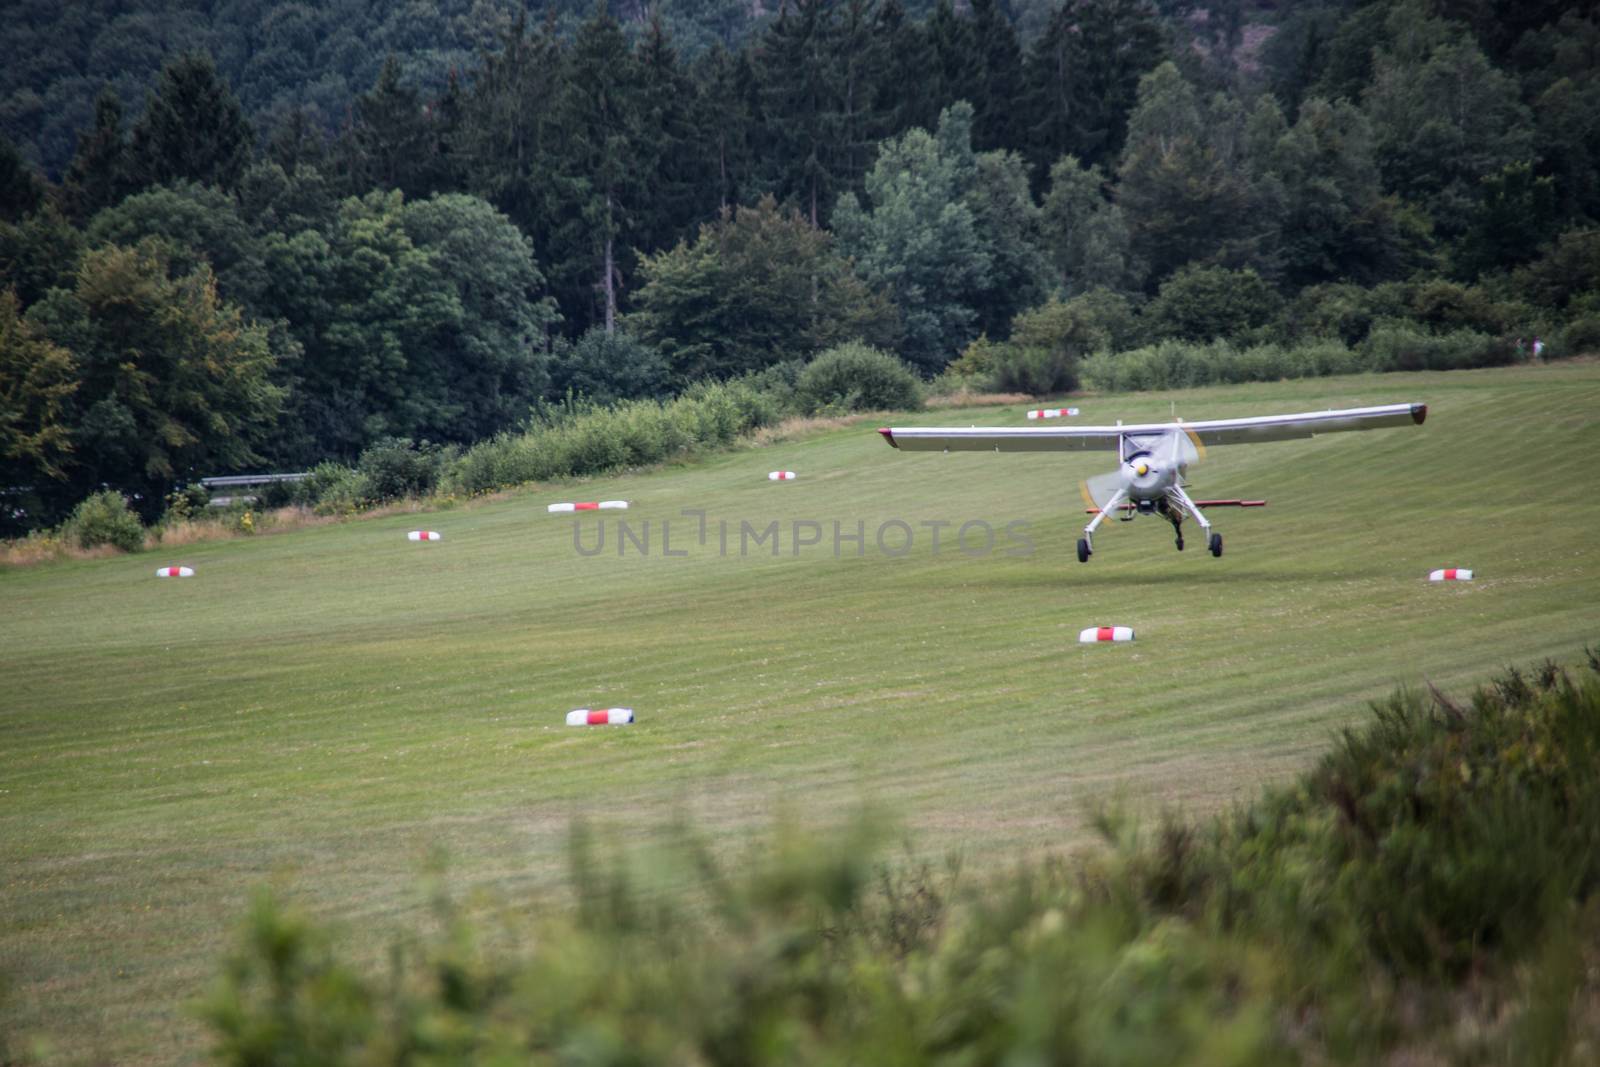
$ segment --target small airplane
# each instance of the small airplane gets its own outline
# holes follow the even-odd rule
[[[1192,516],[1208,537],[1208,551],[1220,558],[1224,542],[1201,509],[1208,507],[1260,507],[1267,502],[1240,500],[1193,500],[1185,490],[1187,468],[1205,458],[1207,446],[1310,438],[1320,434],[1423,424],[1428,405],[1413,403],[1306,413],[1191,422],[1082,427],[921,428],[881,428],[878,432],[895,448],[910,451],[975,451],[1020,452],[1114,450],[1119,454],[1119,468],[1081,483],[1084,498],[1093,516],[1077,545],[1078,561],[1086,563],[1093,553],[1093,535],[1107,515],[1117,511],[1125,521],[1141,514],[1160,514],[1174,526],[1177,550],[1184,549],[1182,519]]]

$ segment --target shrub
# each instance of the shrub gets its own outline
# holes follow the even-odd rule
[[[311,470],[307,478],[295,483],[295,495],[298,502],[312,507],[320,514],[349,513],[364,507],[370,498],[364,477],[355,470],[333,462],[323,462]]]
[[[733,380],[741,385],[766,396],[780,407],[792,402],[800,377],[806,366],[805,360],[794,359],[783,361]]]
[[[127,552],[137,551],[143,546],[145,531],[137,516],[129,508],[126,498],[116,491],[106,490],[87,497],[77,505],[62,527],[63,537],[86,549],[107,543]]]
[[[1492,337],[1474,330],[1463,329],[1441,334],[1430,333],[1421,327],[1405,322],[1385,322],[1375,327],[1362,347],[1370,370],[1379,371],[1451,370],[1506,365],[1516,362],[1518,358],[1515,341]]]
[[[989,340],[986,334],[981,334],[963,350],[960,356],[945,367],[942,376],[948,376],[970,385],[975,380],[988,381],[993,372],[1003,345]]]
[[[964,358],[986,366],[988,385],[998,390],[1042,395],[1069,392],[1078,387],[1080,361],[1091,353],[1118,349],[1132,341],[1138,327],[1126,298],[1105,290],[1094,290],[1066,301],[1052,300],[1020,314],[1012,321],[1010,341],[1002,345],[991,345]]]
[[[1132,391],[1199,387],[1206,385],[1278,380],[1377,371],[1444,370],[1503,365],[1517,361],[1515,343],[1465,329],[1438,336],[1407,322],[1386,322],[1375,328],[1362,346],[1352,348],[1333,338],[1311,339],[1294,345],[1264,344],[1241,348],[1223,340],[1201,345],[1169,340],[1124,353],[1100,353],[1084,361],[1082,371],[1084,383],[1101,391]]]
[[[265,508],[277,508],[293,505],[301,499],[296,482],[288,481],[267,482],[256,488],[254,492],[258,503]]]
[[[1562,333],[1559,347],[1562,353],[1569,355],[1576,355],[1600,353],[1600,314],[1578,318],[1568,324]]]
[[[1494,300],[1485,289],[1444,280],[1432,280],[1418,285],[1412,295],[1410,317],[1439,333],[1468,329],[1490,334],[1505,333],[1513,323],[1526,315],[1527,309],[1521,305]]]
[[[1095,288],[1066,300],[1063,305],[1074,317],[1081,332],[1082,354],[1102,350],[1121,351],[1138,345],[1144,327],[1128,299],[1123,295],[1104,288]],[[1019,327],[1026,333],[1029,328],[1030,313],[1024,313],[1014,325],[1012,340],[1018,340],[1016,331]]]
[[[1404,287],[1391,283],[1368,290],[1348,283],[1328,283],[1304,288],[1283,308],[1278,320],[1277,331],[1280,336],[1292,342],[1309,337],[1336,337],[1349,346],[1359,345],[1368,335],[1377,319],[1405,317],[1409,308],[1408,293]]]
[[[683,396],[671,401],[639,400],[603,407],[580,401],[540,409],[526,433],[499,435],[449,459],[439,482],[453,491],[474,494],[524,483],[570,476],[590,476],[619,468],[660,462],[700,449],[726,446],[742,434],[780,419],[783,407],[776,397],[741,380],[722,383],[704,382],[691,387]]]
[[[1541,259],[1514,270],[1510,285],[1534,306],[1560,310],[1590,294],[1600,291],[1600,228],[1591,227],[1565,231]]]
[[[1184,388],[1234,381],[1273,379],[1284,377],[1282,366],[1260,349],[1251,360],[1241,361],[1240,351],[1226,341],[1200,345],[1172,340],[1166,340],[1139,349],[1114,355],[1103,353],[1085,361],[1083,372],[1085,383],[1103,391],[1129,391]]]
[[[162,525],[194,519],[205,512],[209,505],[211,493],[201,482],[193,482],[168,494],[165,501],[166,507],[161,520]]]
[[[858,342],[848,342],[824,351],[804,369],[797,383],[797,398],[807,414],[818,411],[910,410],[920,408],[923,402],[920,383],[914,371],[902,361],[871,346]]]
[[[1075,354],[1065,349],[1008,344],[998,349],[990,379],[995,389],[1004,392],[1021,392],[1036,395],[1043,395],[1070,392],[1078,386],[1078,360]]]
[[[446,456],[442,449],[425,441],[418,445],[408,439],[384,438],[363,450],[356,468],[365,481],[364,495],[371,500],[380,502],[411,496],[425,495],[433,489]]]
[[[1189,265],[1181,269],[1165,282],[1145,312],[1146,327],[1152,337],[1204,341],[1226,338],[1241,338],[1272,321],[1280,306],[1280,299],[1270,286],[1254,271]]]

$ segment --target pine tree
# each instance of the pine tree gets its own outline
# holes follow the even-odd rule
[[[696,85],[681,66],[660,16],[652,16],[645,36],[638,49],[641,102],[645,112],[640,130],[649,143],[643,153],[656,161],[655,173],[650,176],[651,195],[642,201],[636,231],[639,246],[653,251],[667,246],[716,208],[714,172],[698,143],[697,120],[701,110]]]
[[[280,118],[267,139],[265,147],[265,156],[267,160],[280,166],[288,175],[303,165],[321,169],[327,164],[328,148],[326,134],[307,108],[294,108]]]
[[[373,89],[355,98],[353,120],[343,137],[348,192],[358,195],[375,188],[401,190],[409,199],[417,199],[450,186],[445,174],[445,151],[459,116],[453,94],[459,90],[451,81],[448,111],[436,110],[436,105],[424,103],[416,89],[402,84],[401,62],[392,54],[386,58]]]
[[[122,129],[123,110],[120,99],[108,85],[96,98],[94,128],[88,133],[79,135],[76,152],[63,178],[60,198],[63,212],[72,219],[83,222],[100,210],[119,202],[131,189],[130,162],[127,144]]]
[[[1163,58],[1163,41],[1156,15],[1145,0],[1073,0],[1057,10],[1030,51],[1025,76],[1029,137],[1027,155],[1034,168],[1036,182],[1061,155],[1076,155],[1087,165],[1111,166],[1125,140],[1128,117],[1137,100],[1139,79]]]
[[[581,332],[595,319],[581,295],[585,288],[600,296],[599,316],[608,334],[615,329],[621,276],[619,258],[626,239],[634,235],[640,209],[648,193],[648,179],[658,165],[643,127],[646,117],[638,61],[629,48],[620,26],[601,4],[581,27],[565,63],[558,98],[556,120],[559,128],[558,171],[554,176],[555,193],[566,210],[554,233],[552,275],[565,286],[575,312],[568,321]]]
[[[836,168],[838,189],[860,191],[877,142],[889,133],[884,112],[879,103],[882,97],[881,74],[886,64],[889,42],[881,32],[876,0],[847,0],[836,32],[835,67],[838,160]]]
[[[976,64],[973,52],[971,22],[957,16],[950,0],[939,0],[924,25],[933,61],[933,77],[925,85],[940,111],[959,101],[971,103],[975,95],[973,85]]]
[[[474,76],[457,149],[466,184],[510,217],[542,247],[549,230],[549,172],[556,133],[553,112],[563,62],[557,38],[552,7],[544,24],[531,32],[522,15],[503,36],[498,49],[486,55]]]
[[[832,66],[836,32],[828,0],[785,0],[778,17],[761,41],[764,122],[768,137],[767,173],[778,196],[800,203],[814,226],[820,224],[823,205],[832,199],[836,175],[838,112]]]
[[[20,153],[10,139],[0,135],[0,221],[15,221],[38,209],[43,199],[42,183],[32,169],[27,166]]]
[[[884,115],[885,133],[893,135],[914,128],[932,129],[936,124],[940,107],[940,97],[936,89],[937,60],[930,37],[921,24],[907,17],[903,0],[882,0],[876,13],[877,36],[885,45],[883,73],[878,85],[877,109]],[[907,87],[923,87],[918,91],[909,91]]]
[[[697,86],[696,135],[714,191],[714,209],[720,212],[751,198],[755,187],[755,117],[761,111],[759,82],[748,49],[731,54],[717,42],[694,67]]]
[[[133,129],[130,150],[132,175],[140,187],[186,179],[233,190],[249,161],[254,136],[231,89],[219,75],[209,54],[192,52],[168,63],[163,69],[156,89],[148,96],[145,111]]]
[[[1239,147],[1243,139],[1237,109],[1224,97],[1219,107],[1202,106],[1194,90],[1170,61],[1143,78],[1119,172],[1118,200],[1129,222],[1134,253],[1150,265],[1152,282],[1157,283],[1187,262],[1202,260],[1233,266],[1254,266],[1263,238],[1256,191]]]
[[[1019,109],[1023,84],[1023,60],[1015,30],[997,0],[970,0],[971,19],[970,34],[972,53],[970,100],[974,108],[974,143],[978,150],[1020,148],[1024,141],[1022,119]]]

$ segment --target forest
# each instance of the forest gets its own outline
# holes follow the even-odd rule
[[[312,5],[257,0],[57,4],[26,0],[9,17],[0,94],[0,536],[54,524],[89,494],[113,488],[149,519],[194,478],[244,470],[299,469],[403,442],[465,446],[524,428],[551,404],[659,399],[754,373],[780,383],[829,347],[856,342],[899,359],[923,378],[1051,394],[1076,387],[1081,366],[1118,388],[1141,388],[1164,343],[1207,345],[1223,379],[1234,351],[1257,346],[1386,346],[1397,366],[1468,366],[1563,354],[1600,349],[1600,15],[1589,5],[1501,0],[1270,2],[792,0],[526,7],[508,0]]]

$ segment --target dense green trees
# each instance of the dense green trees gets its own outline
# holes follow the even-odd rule
[[[79,385],[76,360],[70,351],[50,341],[39,327],[21,317],[20,303],[14,291],[0,292],[0,486],[29,487],[28,493],[37,493],[33,483],[50,480],[63,481],[67,476],[66,469],[72,449],[71,428],[65,417],[65,406]]]
[[[716,223],[702,227],[696,240],[643,259],[635,312],[628,317],[628,328],[665,355],[676,383],[683,384],[700,377],[735,375],[792,359],[803,359],[838,341],[860,338],[890,348],[897,341],[898,320],[885,295],[867,288],[833,248],[833,239],[795,211],[783,212],[770,196],[753,207],[726,211]]]
[[[175,480],[215,469],[232,469],[256,459],[255,446],[264,439],[279,411],[283,393],[268,380],[272,362],[264,328],[245,322],[237,308],[220,301],[211,269],[204,264],[186,273],[173,273],[159,244],[147,241],[136,247],[109,245],[85,253],[71,288],[56,288],[28,311],[25,323],[8,331],[17,342],[48,358],[49,368],[43,385],[30,375],[29,393],[54,396],[55,409],[42,400],[30,408],[70,422],[70,456],[59,437],[51,437],[54,455],[48,459],[33,433],[34,492],[59,506],[105,484],[130,492],[146,515],[158,513],[163,495]],[[27,417],[35,427],[46,419]]]
[[[919,129],[885,142],[866,181],[866,207],[850,192],[840,198],[834,221],[842,252],[852,257],[863,279],[889,290],[904,319],[903,355],[913,365],[930,372],[941,368],[986,326],[1000,326],[1043,293],[1045,262],[1038,243],[1038,211],[1030,198],[1020,158],[1006,153],[975,154],[971,144],[973,108],[963,102],[943,112],[935,135]]]
[[[758,19],[722,0],[623,11],[587,0],[555,0],[533,21],[515,0],[431,0],[394,7],[229,0],[203,6],[16,1],[13,62],[0,71],[0,290],[14,293],[12,382],[29,381],[15,352],[65,351],[80,371],[105,335],[56,336],[84,264],[135,247],[155,289],[208,272],[220,312],[240,315],[285,415],[249,445],[262,462],[286,466],[354,456],[383,437],[462,443],[518,425],[542,397],[639,397],[796,360],[849,341],[879,346],[930,376],[981,336],[1023,383],[1070,381],[1065,352],[1173,338],[1300,339],[1329,331],[1354,344],[1394,317],[1434,330],[1600,331],[1600,285],[1586,273],[1600,193],[1600,17],[1569,5],[1349,0],[1285,9],[1248,0],[972,0],[786,0]],[[59,407],[71,442],[85,433],[81,388]],[[0,410],[6,426],[40,426],[37,407]]]
[[[1508,164],[1529,159],[1533,146],[1531,117],[1520,101],[1515,80],[1492,67],[1484,53],[1454,25],[1427,17],[1419,5],[1399,4],[1390,16],[1386,43],[1374,52],[1372,82],[1362,93],[1363,106],[1372,121],[1377,161],[1388,190],[1423,209],[1442,238],[1455,238],[1467,230],[1483,178],[1499,174]]]
[[[1110,201],[1106,194],[1108,182],[1098,166],[1085,168],[1076,157],[1068,155],[1055,163],[1050,172],[1049,185],[1041,211],[1041,240],[1054,271],[1054,288],[1069,294],[1100,287],[1116,290],[1135,290],[1142,284],[1144,269],[1132,254],[1127,220],[1120,206]]]
[[[1150,6],[1138,0],[1074,0],[1060,5],[1028,54],[1024,113],[1031,124],[1021,145],[1040,176],[1063,155],[1074,155],[1090,166],[1110,167],[1121,150],[1141,75],[1159,63],[1163,55],[1160,27]]]
[[[1151,279],[1158,282],[1186,263],[1201,260],[1233,265],[1252,264],[1274,235],[1275,221],[1250,170],[1242,135],[1243,121],[1238,102],[1221,95],[1205,101],[1170,61],[1140,79],[1137,105],[1130,116],[1127,143],[1119,169],[1118,200],[1129,223],[1132,252],[1149,266]]]
[[[525,416],[530,400],[543,394],[549,382],[546,356],[550,330],[558,320],[554,300],[547,295],[531,242],[483,200],[459,194],[447,194],[403,205],[400,223],[414,246],[425,251],[448,303],[445,316],[414,343],[440,365],[438,391],[442,412],[413,432],[439,440],[475,440],[516,424]]]

